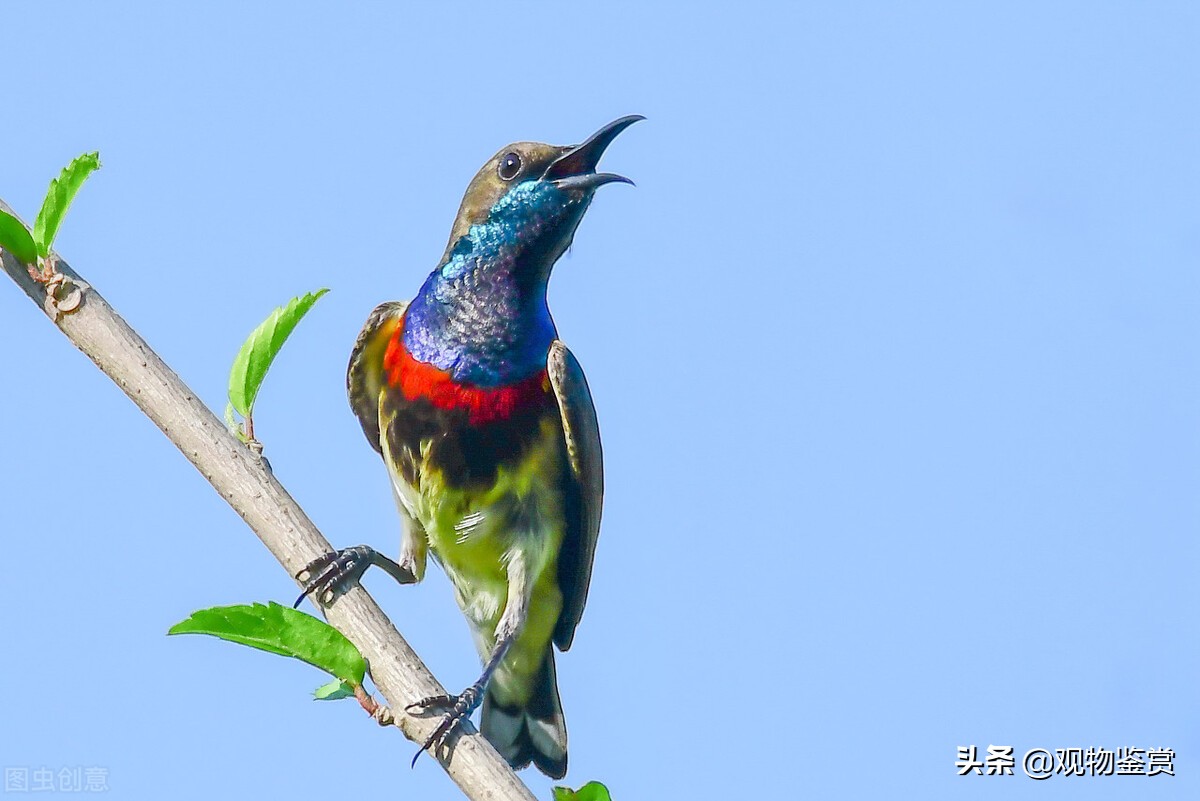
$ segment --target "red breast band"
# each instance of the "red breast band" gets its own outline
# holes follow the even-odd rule
[[[386,348],[383,365],[390,386],[400,391],[407,400],[428,399],[435,407],[446,410],[467,409],[469,424],[480,425],[509,419],[515,411],[525,407],[540,405],[550,388],[548,376],[545,369],[515,384],[499,387],[481,387],[456,381],[449,373],[429,364],[418,361],[409,354],[402,341],[404,325],[401,320]]]

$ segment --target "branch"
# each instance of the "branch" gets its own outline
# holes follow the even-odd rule
[[[46,285],[36,282],[22,263],[5,251],[0,251],[3,269],[65,335],[128,395],[200,472],[245,521],[292,577],[315,557],[333,549],[297,503],[255,455],[228,431],[224,425],[87,282],[60,260],[56,268],[81,289],[81,303],[70,312],[56,313],[46,305]],[[330,623],[346,634],[368,660],[372,678],[393,709],[403,710],[408,704],[446,692],[367,592],[360,587],[353,587],[324,612]],[[464,793],[475,801],[531,801],[535,798],[495,749],[468,722],[441,755],[433,754]],[[396,723],[410,740],[421,744],[440,720],[400,714]],[[0,209],[13,213],[2,199]]]

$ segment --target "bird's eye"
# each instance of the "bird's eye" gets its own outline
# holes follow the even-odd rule
[[[517,176],[520,171],[522,166],[522,162],[518,154],[514,152],[506,153],[501,159],[498,168],[499,177],[503,180],[510,181]]]

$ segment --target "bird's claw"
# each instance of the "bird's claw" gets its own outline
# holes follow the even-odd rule
[[[330,603],[347,588],[349,584],[359,579],[370,564],[370,558],[373,551],[366,546],[358,546],[324,554],[308,563],[296,576],[297,580],[303,582],[302,591],[292,607],[297,608],[306,596],[312,595],[315,602],[325,606]]]
[[[411,766],[415,765],[421,754],[432,748],[440,748],[446,740],[473,712],[478,706],[482,697],[482,689],[472,686],[459,695],[442,695],[428,697],[405,707],[408,714],[420,714],[435,708],[441,708],[447,710],[439,724],[424,742],[413,758]]]

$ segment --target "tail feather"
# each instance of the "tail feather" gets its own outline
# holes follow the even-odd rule
[[[533,763],[544,773],[554,779],[561,779],[567,771],[567,737],[562,709],[557,687],[553,649],[547,648],[546,655],[534,681],[532,694],[524,708],[498,702],[489,691],[484,700],[481,721],[481,732],[516,770]]]

